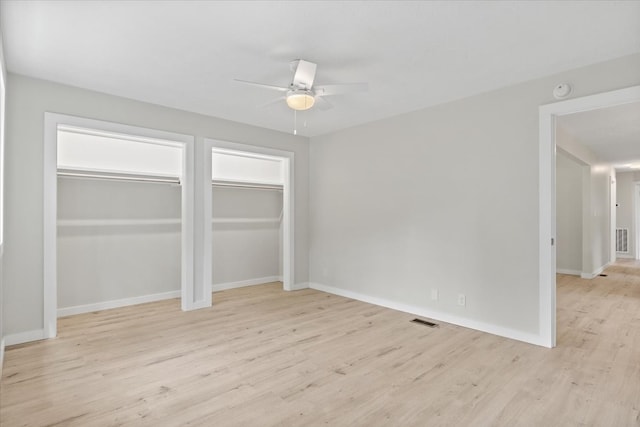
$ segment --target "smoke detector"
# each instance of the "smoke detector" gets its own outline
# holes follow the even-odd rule
[[[563,99],[569,96],[572,92],[572,88],[570,84],[566,83],[561,83],[554,87],[553,91],[553,95],[555,99]]]

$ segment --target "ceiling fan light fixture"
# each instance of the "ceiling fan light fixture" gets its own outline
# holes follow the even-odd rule
[[[313,95],[310,91],[304,90],[298,90],[294,91],[291,91],[287,94],[286,99],[287,104],[290,108],[298,111],[302,111],[310,109],[315,103],[315,99]]]

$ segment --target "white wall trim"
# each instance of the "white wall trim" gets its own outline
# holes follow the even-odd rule
[[[308,286],[312,289],[329,293],[388,308],[439,321],[465,327],[503,337],[541,346],[546,346],[546,343],[541,336],[496,325],[477,321],[462,317],[427,309],[422,307],[415,306],[388,300],[383,298],[375,297],[318,283],[311,282]]]
[[[59,308],[57,311],[57,316],[61,317],[92,312],[140,304],[170,299],[178,298],[182,295],[180,290],[166,292],[153,294],[106,301],[82,305]]]
[[[581,276],[582,272],[578,270],[566,269],[561,269],[559,268],[555,271],[559,274],[573,275],[577,276]]]
[[[556,308],[555,304],[556,284],[555,274],[556,270],[556,223],[555,218],[556,214],[555,173],[556,166],[555,151],[555,116],[545,111],[540,106],[539,119],[539,136],[540,140],[539,153],[539,279],[539,332],[547,347],[556,347]]]
[[[57,332],[57,161],[57,131],[59,125],[75,126],[100,131],[171,141],[182,148],[182,194],[181,249],[182,253],[181,266],[181,302],[183,311],[202,307],[201,301],[197,300],[197,295],[203,295],[198,288],[203,283],[196,283],[194,275],[194,220],[195,193],[194,186],[195,140],[193,136],[73,116],[46,112],[44,121],[43,174],[43,253],[44,263],[43,270],[44,302],[43,313],[45,338],[55,337]],[[205,299],[211,295],[204,292]]]
[[[203,184],[203,205],[199,210],[205,218],[212,218],[212,206],[211,185],[212,170],[211,154],[214,149],[231,150],[240,155],[259,157],[267,156],[271,159],[281,161],[283,166],[283,190],[282,231],[282,281],[284,290],[294,290],[295,270],[295,203],[294,196],[295,192],[294,183],[294,153],[286,151],[226,141],[204,138],[204,151],[203,156],[206,160],[202,176]],[[203,231],[202,237],[204,248],[204,261],[203,270],[212,271],[212,262],[211,245],[213,237],[210,226]]]
[[[556,305],[555,258],[556,246],[551,244],[552,239],[556,240],[555,203],[555,120],[558,116],[634,102],[640,100],[640,86],[632,87],[540,106],[539,111],[539,311],[539,335],[545,346],[552,347],[556,346]]]
[[[213,284],[212,287],[213,292],[250,286],[260,285],[268,283],[282,281],[282,276],[269,276],[261,278],[251,279],[233,282],[229,282],[217,284]],[[300,283],[296,283],[291,286],[291,291],[306,289],[310,287],[308,282],[302,282]]]
[[[4,338],[5,344],[7,346],[15,345],[35,341],[42,340],[48,338],[52,338],[46,335],[46,331],[43,329],[38,329],[36,330],[28,331],[19,333],[6,335]]]
[[[3,364],[4,360],[5,346],[5,340],[6,339],[2,338],[0,340],[0,378],[2,378]]]
[[[238,288],[250,286],[260,285],[268,283],[281,281],[281,278],[278,276],[266,276],[266,277],[250,279],[232,282],[221,283],[212,285],[212,290],[215,292],[225,290]]]
[[[616,240],[617,216],[617,177],[615,169],[612,167],[609,173],[609,184],[608,188],[609,192],[609,226],[610,230],[609,233],[610,237],[609,246],[609,265],[616,261]]]
[[[635,259],[635,256],[631,255],[632,254],[620,253],[616,253],[616,258],[625,259]]]
[[[633,212],[633,222],[635,229],[635,239],[634,243],[635,251],[635,259],[640,261],[640,181],[634,181],[634,200],[632,212]]]
[[[50,113],[45,113],[43,159],[43,198],[43,271],[43,328],[46,332],[45,338],[54,338],[57,334],[57,317],[56,313],[57,307],[57,124],[62,118]]]
[[[291,288],[292,291],[305,289],[309,289],[310,287],[310,283],[308,282],[301,282],[299,283],[295,283]]]

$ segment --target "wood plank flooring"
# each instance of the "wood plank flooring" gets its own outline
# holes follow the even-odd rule
[[[550,350],[447,324],[433,329],[409,322],[415,316],[312,290],[285,293],[277,283],[214,293],[214,308],[182,313],[177,299],[63,318],[59,319],[59,338],[7,348],[0,388],[0,426],[473,426],[640,426],[640,262],[619,262],[605,271],[609,276],[588,280],[558,275],[558,348]]]

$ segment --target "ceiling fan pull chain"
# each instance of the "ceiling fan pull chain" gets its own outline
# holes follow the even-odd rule
[[[293,134],[296,135],[297,135],[297,110],[294,110],[294,127]]]

